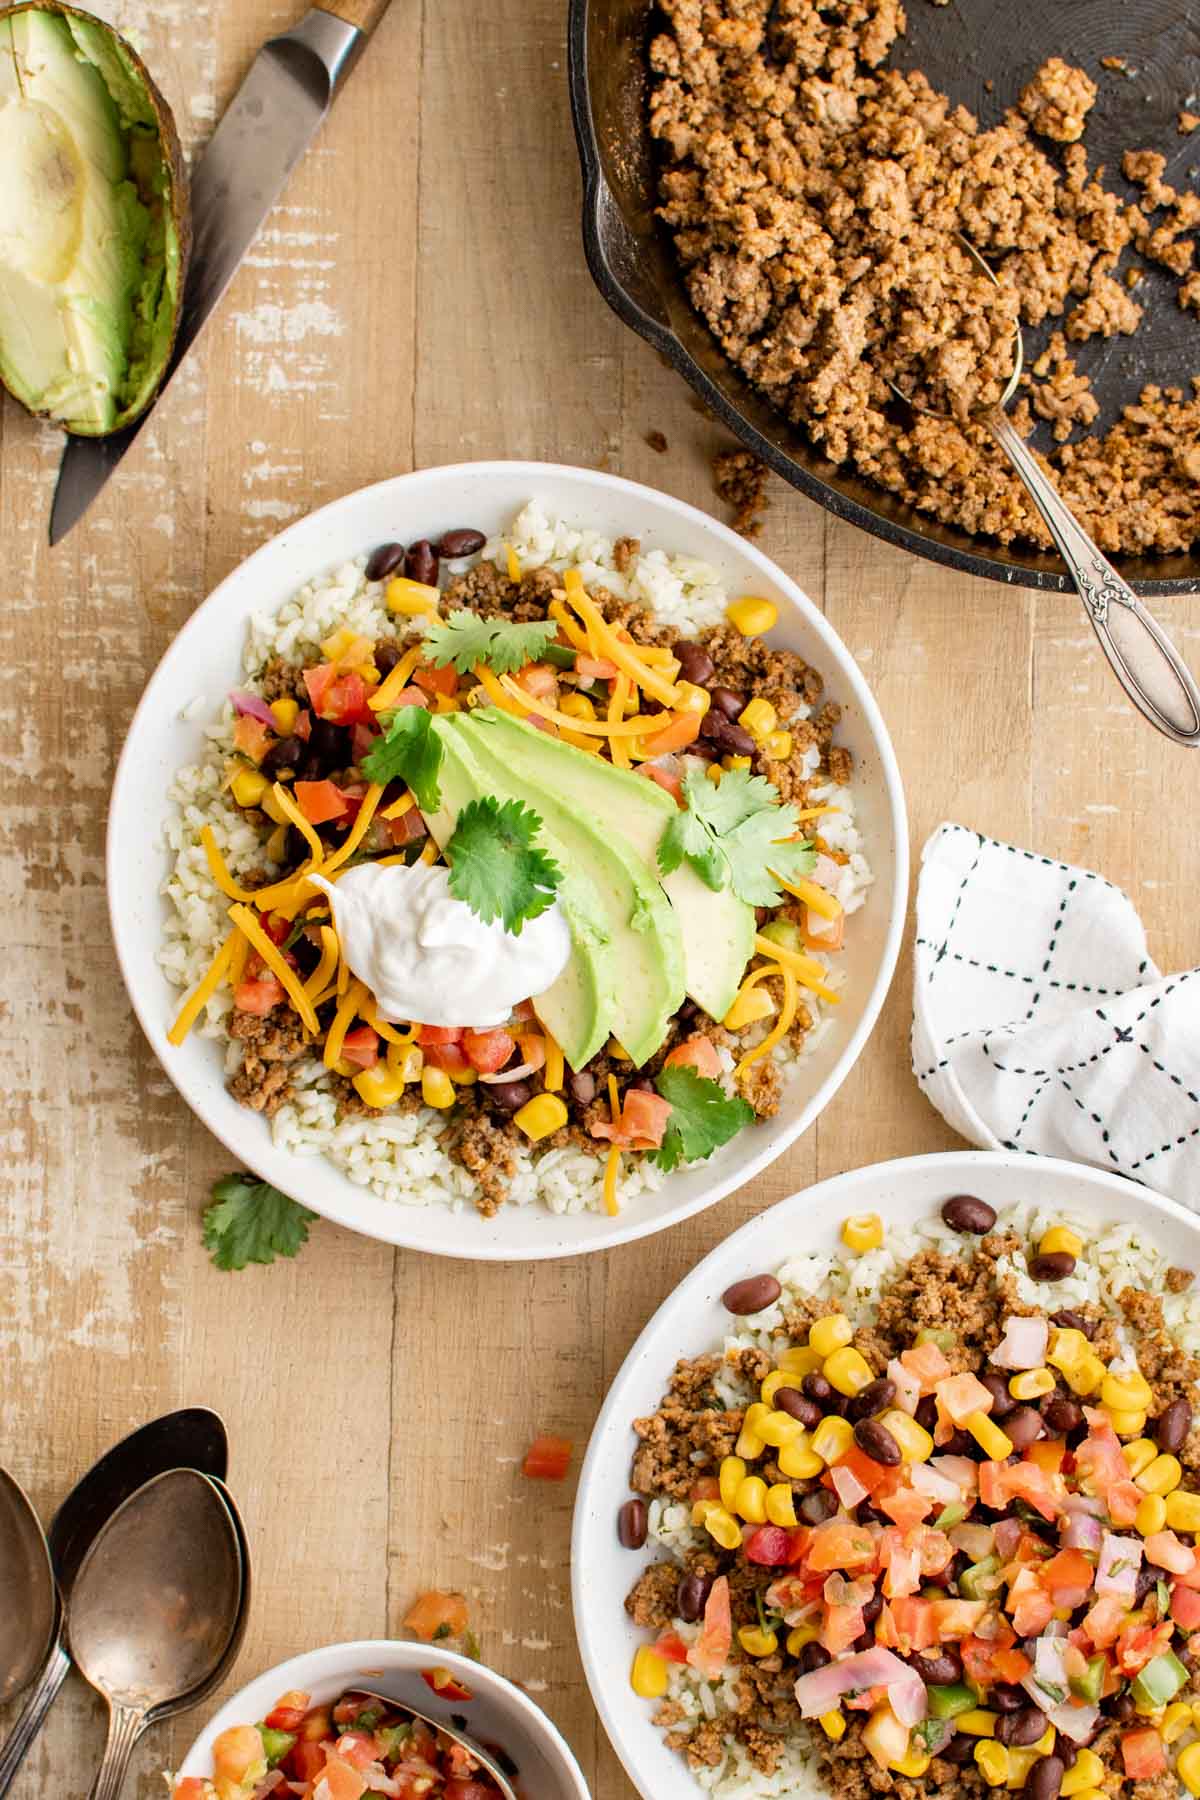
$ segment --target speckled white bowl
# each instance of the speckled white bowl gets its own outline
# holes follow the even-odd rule
[[[239,566],[193,615],[167,650],[135,714],[117,771],[108,818],[107,873],[110,914],[118,958],[135,1011],[157,1056],[191,1108],[241,1164],[333,1221],[387,1242],[460,1258],[522,1261],[601,1250],[655,1232],[712,1204],[757,1174],[814,1122],[854,1064],[877,1018],[895,966],[906,907],[908,871],[907,825],[899,772],[886,728],[857,664],[822,615],[793,581],[751,545],[698,510],[670,497],[600,472],[535,463],[493,462],[424,470],[350,494],[289,527]],[[490,1220],[440,1207],[416,1208],[383,1201],[320,1157],[301,1158],[274,1146],[265,1120],[240,1106],[226,1090],[218,1045],[195,1034],[177,1050],[165,1038],[181,999],[156,962],[166,910],[159,889],[168,867],[160,836],[172,771],[197,759],[203,746],[202,725],[237,681],[250,613],[273,610],[313,576],[387,540],[413,541],[465,523],[498,534],[533,496],[563,518],[588,523],[607,535],[636,534],[646,545],[698,555],[717,567],[731,590],[772,597],[781,614],[774,640],[801,653],[826,676],[827,693],[844,707],[841,737],[855,755],[858,817],[876,880],[847,938],[848,983],[835,1026],[785,1092],[780,1113],[691,1170],[681,1170],[613,1218],[594,1213],[556,1216],[541,1206],[503,1207]],[[180,716],[199,696],[207,703],[197,719]]]

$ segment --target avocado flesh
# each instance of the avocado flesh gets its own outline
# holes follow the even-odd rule
[[[573,1069],[580,1069],[598,1052],[607,1039],[613,998],[610,988],[611,964],[605,953],[607,946],[605,921],[597,915],[588,889],[571,870],[568,851],[543,824],[538,841],[564,872],[558,895],[572,937],[572,953],[563,971],[549,989],[535,999],[536,1010]],[[459,814],[468,803],[496,790],[465,744],[441,731],[444,758],[438,775],[442,802],[438,812],[424,814],[432,836],[443,851],[455,828]]]
[[[755,911],[728,888],[714,893],[687,862],[664,877],[657,864],[658,848],[663,832],[678,809],[669,795],[655,783],[533,729],[508,714],[489,707],[472,715],[472,723],[485,729],[495,752],[517,773],[532,776],[534,770],[562,796],[569,795],[608,835],[621,834],[662,886],[675,913],[682,935],[687,993],[712,1019],[721,1020],[733,1001],[754,949]]]
[[[182,275],[182,250],[174,212],[172,181],[153,100],[119,41],[97,21],[34,8],[0,17],[0,317],[0,378],[22,404],[83,435],[105,435],[141,413],[161,379],[173,339]]]

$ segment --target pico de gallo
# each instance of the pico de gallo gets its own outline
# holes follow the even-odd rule
[[[183,1777],[174,1783],[173,1800],[301,1800],[360,1800],[363,1795],[380,1794],[391,1800],[495,1800],[503,1791],[467,1748],[400,1707],[351,1690],[331,1704],[313,1705],[309,1693],[295,1690],[283,1694],[261,1722],[230,1727],[214,1740],[212,1777]],[[470,1698],[444,1669],[430,1669],[425,1679],[442,1698]]]
[[[1200,1367],[1164,1326],[1163,1295],[1129,1286],[1107,1303],[1052,1299],[1086,1256],[1080,1232],[1055,1224],[1031,1242],[974,1195],[948,1200],[942,1214],[963,1243],[921,1252],[890,1277],[860,1321],[817,1297],[787,1298],[774,1275],[749,1276],[725,1292],[725,1306],[742,1316],[782,1308],[765,1346],[682,1363],[657,1415],[634,1422],[641,1441],[617,1534],[631,1549],[647,1542],[648,1500],[684,1507],[693,1530],[679,1560],[646,1568],[625,1604],[636,1622],[654,1633],[637,1649],[630,1678],[636,1694],[661,1701],[656,1718],[696,1767],[713,1766],[732,1744],[772,1770],[790,1733],[806,1738],[835,1793],[1021,1788],[1035,1800],[1200,1792],[1200,1434],[1192,1432]],[[684,1704],[676,1664],[689,1682],[736,1683],[738,1709],[709,1718]],[[883,1222],[869,1215],[844,1222],[845,1247],[865,1253],[883,1244]],[[724,1407],[714,1386],[730,1370],[758,1392],[746,1406]],[[1183,1291],[1191,1273],[1168,1270],[1164,1292]]]

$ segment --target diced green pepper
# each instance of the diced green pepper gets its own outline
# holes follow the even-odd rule
[[[1107,1658],[1102,1654],[1089,1658],[1084,1675],[1069,1677],[1069,1685],[1071,1693],[1087,1703],[1096,1704],[1100,1702],[1108,1664]]]
[[[787,920],[772,920],[762,926],[760,935],[771,941],[779,944],[786,949],[797,951],[803,949],[799,929],[794,922]]]
[[[966,1506],[960,1503],[951,1503],[945,1507],[933,1522],[933,1528],[939,1530],[946,1530],[961,1522],[966,1516]]]
[[[547,644],[542,654],[543,660],[565,669],[571,669],[575,667],[577,653],[574,648],[552,642]]]
[[[261,1725],[259,1731],[268,1768],[274,1768],[292,1748],[297,1740],[295,1734],[277,1730]]]
[[[1138,1709],[1152,1711],[1167,1704],[1188,1680],[1188,1671],[1174,1653],[1169,1650],[1157,1656],[1144,1666],[1131,1684],[1131,1694]]]
[[[986,1600],[992,1590],[981,1585],[987,1578],[997,1574],[1000,1568],[999,1558],[995,1555],[989,1555],[966,1569],[958,1578],[959,1593],[973,1601]]]
[[[957,1340],[955,1334],[949,1330],[923,1327],[918,1329],[915,1339],[915,1344],[932,1343],[946,1354],[955,1347]]]
[[[927,1750],[932,1754],[938,1754],[955,1733],[955,1728],[950,1719],[941,1719],[928,1717],[914,1728],[914,1736],[922,1740]]]
[[[412,1730],[410,1723],[405,1722],[394,1726],[385,1728],[377,1734],[377,1741],[380,1747],[380,1760],[384,1762],[390,1761],[401,1753]]]
[[[352,1729],[365,1732],[373,1732],[383,1717],[383,1709],[378,1704],[363,1709],[354,1719]]]
[[[964,1683],[943,1686],[930,1686],[927,1690],[929,1710],[934,1719],[945,1720],[975,1709],[979,1703],[976,1694]]]

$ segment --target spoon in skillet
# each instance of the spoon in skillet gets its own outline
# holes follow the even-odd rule
[[[1022,482],[1050,532],[1078,592],[1099,643],[1121,685],[1138,710],[1164,735],[1183,746],[1200,747],[1200,689],[1170,639],[1080,524],[1005,411],[1016,390],[1024,363],[1022,332],[1018,323],[1014,333],[1014,360],[1011,375],[997,403],[973,408],[970,416],[987,428]],[[995,286],[1000,285],[994,271],[971,242],[959,234],[959,242]],[[885,376],[886,383],[910,409],[949,418],[951,414],[918,403]]]

